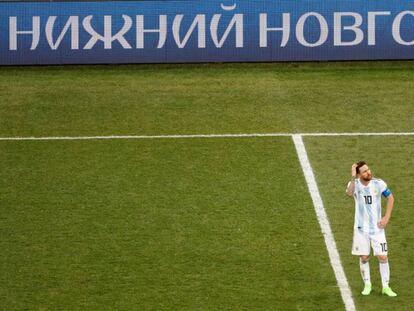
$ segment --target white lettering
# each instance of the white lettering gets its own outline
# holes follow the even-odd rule
[[[46,35],[47,41],[52,50],[56,50],[59,46],[69,28],[71,28],[71,50],[75,50],[79,49],[79,16],[70,16],[69,18],[57,39],[55,43],[53,43],[53,31],[55,23],[57,16],[50,16],[47,21],[46,26]]]
[[[222,9],[226,11],[231,11],[235,9],[237,5],[238,4],[233,4],[232,6],[224,5],[222,2],[221,7]]]
[[[370,46],[374,46],[376,43],[376,16],[386,16],[391,14],[391,12],[387,11],[382,11],[380,12],[368,12],[368,45]]]
[[[308,12],[300,17],[296,26],[296,37],[299,43],[307,47],[314,47],[319,46],[326,42],[328,35],[328,27],[327,23],[325,19],[321,14],[314,12]],[[316,42],[312,43],[309,43],[304,37],[304,25],[307,19],[312,16],[316,17],[319,23],[320,29],[320,34],[319,38]]]
[[[126,15],[122,15],[124,20],[124,24],[120,31],[114,35],[112,35],[112,16],[104,15],[104,35],[101,35],[94,30],[91,24],[92,17],[94,16],[90,15],[85,17],[83,21],[83,26],[87,32],[91,35],[90,39],[84,47],[84,49],[90,49],[99,41],[104,42],[104,49],[112,49],[112,41],[118,41],[124,49],[130,49],[132,48],[129,43],[125,40],[124,35],[128,32],[132,25],[132,19]]]
[[[167,16],[165,15],[160,15],[159,18],[159,29],[144,29],[144,16],[142,15],[137,15],[136,18],[137,22],[136,37],[137,40],[136,45],[137,48],[142,49],[144,48],[144,33],[159,33],[159,38],[157,48],[159,49],[163,47],[165,43],[167,34]]]
[[[363,31],[359,28],[361,25],[363,20],[361,15],[357,13],[351,12],[334,12],[334,46],[348,46],[357,45],[361,43],[364,37]],[[343,42],[342,38],[342,31],[344,30],[353,31],[355,35],[355,39],[352,41]],[[353,17],[354,21],[353,25],[347,26],[342,26],[342,17]]]
[[[173,23],[173,33],[174,39],[176,43],[179,48],[184,48],[191,35],[197,25],[198,33],[198,48],[206,48],[206,41],[205,37],[206,37],[205,31],[206,27],[205,22],[205,15],[199,14],[194,18],[194,20],[182,41],[180,41],[180,30],[181,22],[184,16],[180,14],[175,16]]]
[[[218,29],[218,25],[222,14],[214,14],[210,26],[210,31],[212,39],[214,43],[217,48],[221,48],[223,45],[232,28],[235,26],[236,36],[236,48],[243,48],[243,14],[235,14],[231,20],[222,37],[220,41],[218,38],[218,34],[217,33]]]
[[[32,43],[30,49],[31,50],[35,50],[39,42],[40,36],[40,16],[33,16],[32,19],[32,30],[27,30],[23,31],[21,30],[17,31],[17,17],[13,16],[12,15],[9,19],[9,50],[17,50],[17,35],[32,35]]]
[[[260,27],[260,47],[267,47],[267,32],[272,31],[280,31],[282,32],[282,36],[281,47],[285,47],[287,44],[289,39],[290,33],[290,14],[288,13],[283,13],[282,16],[282,27],[271,28],[267,26],[267,14],[263,12],[260,16],[259,29]]]
[[[392,33],[394,40],[398,43],[402,45],[411,46],[409,45],[414,45],[414,40],[410,41],[406,41],[401,38],[401,35],[400,30],[402,18],[407,15],[412,15],[410,16],[414,17],[414,11],[404,11],[400,13],[399,13],[394,20],[392,26]]]

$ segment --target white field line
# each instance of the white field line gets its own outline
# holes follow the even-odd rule
[[[351,291],[345,274],[341,262],[340,258],[329,222],[318,188],[315,178],[303,141],[302,136],[297,134],[291,136],[292,137],[297,153],[307,184],[321,229],[329,255],[331,265],[334,271],[343,301],[345,305],[345,309],[348,311],[352,311],[356,310]]]
[[[414,132],[404,132],[364,133],[355,133],[349,132],[351,133],[257,133],[245,134],[241,133],[237,134],[202,134],[180,135],[126,135],[122,136],[118,135],[102,136],[56,136],[34,137],[0,137],[0,141],[44,140],[92,140],[115,139],[174,139],[197,138],[226,138],[249,137],[290,137],[294,135],[316,137],[325,136],[329,137],[330,136],[414,136]]]
[[[293,134],[285,133],[270,133],[258,134],[255,133],[251,134],[200,134],[178,135],[129,135],[121,136],[117,135],[105,136],[62,136],[40,137],[0,137],[0,140],[89,140],[112,139],[174,139],[197,138],[226,138],[249,137],[282,137],[284,136],[289,137]]]
[[[318,137],[323,136],[414,136],[414,132],[375,132],[371,133],[355,132],[346,132],[342,133],[305,133],[299,134],[297,135],[306,136]],[[291,135],[295,135],[297,134],[293,134]]]

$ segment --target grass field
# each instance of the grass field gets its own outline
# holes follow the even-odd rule
[[[1,249],[0,310],[343,310],[344,306],[291,137],[251,137],[135,140],[0,141],[0,245]],[[0,67],[0,137],[254,133],[357,132],[414,132],[414,62],[358,62],[350,63],[255,64],[32,67]],[[304,141],[313,167],[357,310],[411,310],[414,251],[410,248],[414,234],[410,221],[414,216],[412,186],[414,137],[376,136],[372,137],[305,137]],[[353,203],[344,194],[351,164],[358,159],[367,159],[376,174],[386,180],[396,196],[396,207],[387,232],[390,253],[391,285],[400,295],[394,299],[381,296],[379,273],[375,259],[370,262],[375,292],[369,297],[362,297],[358,260],[350,254],[353,219]]]

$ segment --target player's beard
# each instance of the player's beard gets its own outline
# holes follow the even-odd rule
[[[372,179],[372,174],[369,174],[369,176],[368,174],[366,178],[362,178],[363,180],[368,182],[369,181]]]

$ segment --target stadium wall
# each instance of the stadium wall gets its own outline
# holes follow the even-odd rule
[[[231,62],[350,60],[399,59],[414,59],[414,2],[405,0],[357,0],[327,0],[323,1],[305,0],[271,1],[264,0],[208,1],[185,0],[181,1],[54,2],[0,3],[0,65],[40,64],[135,63]]]

